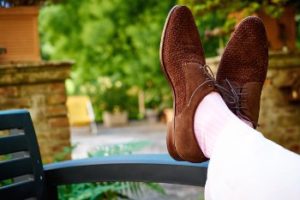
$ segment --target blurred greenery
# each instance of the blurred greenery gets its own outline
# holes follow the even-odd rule
[[[93,106],[96,111],[97,120],[101,119],[101,114],[104,108],[110,110],[126,108],[129,112],[130,116],[135,118],[138,117],[138,93],[145,92],[145,102],[149,105],[159,108],[171,106],[171,92],[165,80],[162,75],[160,68],[158,51],[159,47],[160,37],[166,15],[171,7],[175,4],[174,0],[163,1],[157,0],[148,1],[132,0],[127,1],[117,0],[106,1],[102,0],[87,0],[83,1],[73,0],[67,0],[62,3],[43,7],[40,14],[39,24],[41,39],[43,59],[71,59],[77,61],[72,71],[71,80],[68,80],[68,88],[69,94],[88,94],[92,99]],[[108,87],[101,85],[103,80],[108,81],[112,87]],[[118,89],[115,84],[122,85],[122,89]]]
[[[196,17],[196,22],[198,26],[206,56],[209,57],[218,55],[224,47],[236,22],[229,19],[228,14],[234,11],[244,10],[248,15],[262,8],[275,17],[280,16],[284,5],[291,4],[296,5],[299,9],[299,2],[284,0],[262,0],[250,1],[234,0],[230,1],[222,0],[153,0],[149,1],[135,0],[124,1],[120,0],[87,0],[83,1],[73,0],[65,0],[58,4],[45,6],[41,10],[39,24],[42,48],[42,56],[45,60],[50,59],[54,60],[71,59],[76,61],[71,74],[71,78],[66,82],[69,95],[87,95],[91,97],[97,121],[102,120],[102,111],[128,110],[130,118],[139,118],[138,101],[139,96],[143,95],[146,108],[154,108],[160,111],[164,108],[173,106],[171,92],[166,81],[161,73],[158,54],[160,37],[165,19],[170,8],[177,3],[189,6]],[[297,15],[297,22],[298,36],[297,45],[300,46],[299,39],[299,15]],[[217,32],[216,36],[210,35],[213,31]]]
[[[0,187],[2,187],[13,183],[13,179],[9,178],[11,179],[0,180]],[[11,154],[6,154],[4,155],[0,155],[0,162],[5,161],[12,159],[12,158]]]
[[[275,18],[280,17],[283,11],[285,6],[289,6],[291,5],[299,9],[300,2],[296,0],[230,0],[232,1],[224,0],[177,0],[181,4],[188,5],[192,9],[195,14],[203,16],[208,14],[210,12],[216,12],[222,15],[226,19],[227,15],[233,12],[242,11],[246,13],[246,15],[250,15],[257,11],[261,9],[265,11],[268,14]]]
[[[295,7],[297,14],[296,18],[297,28],[297,46],[300,47],[300,30],[300,20],[299,16],[300,6],[300,1],[292,0],[230,0],[232,1],[224,0],[178,0],[179,4],[187,5],[191,9],[193,13],[196,17],[196,21],[200,29],[201,35],[205,37],[203,44],[205,51],[206,49],[207,56],[211,56],[215,55],[216,51],[214,50],[222,50],[227,41],[230,34],[233,30],[235,25],[237,22],[234,17],[230,16],[232,13],[241,12],[243,16],[251,15],[260,10],[262,10],[269,15],[275,18],[280,17],[284,10],[284,6],[291,6]],[[209,34],[215,34],[214,38]]]
[[[89,200],[122,199],[133,199],[133,197],[142,197],[144,190],[150,190],[158,193],[164,196],[165,191],[161,185],[157,183],[124,182],[102,182],[100,183],[89,183],[75,184],[59,186],[58,192],[60,200]],[[88,154],[89,157],[102,157],[109,156],[126,155],[131,154],[140,150],[151,144],[147,141],[136,141],[123,144],[109,145],[99,147],[93,151]],[[57,158],[56,162],[61,161],[61,155],[63,155],[67,152],[74,150],[74,147],[64,150],[55,158]]]
[[[229,15],[238,12],[242,12],[244,17],[252,14],[259,10],[262,10],[269,15],[276,18],[280,17],[283,12],[285,6],[294,6],[299,14],[300,3],[299,1],[291,0],[235,0],[228,1],[226,0],[178,0],[179,3],[186,5],[191,9],[193,13],[196,17],[196,21],[199,27],[200,26],[201,35],[205,36],[204,42],[203,46],[207,53],[207,56],[212,56],[215,54],[215,50],[222,50],[228,39],[229,35],[233,30],[235,25],[237,22],[235,18]],[[296,21],[298,29],[299,29],[299,16]],[[299,30],[297,35],[298,43],[299,43],[300,34]],[[211,34],[215,34],[215,36],[211,37],[210,33]]]

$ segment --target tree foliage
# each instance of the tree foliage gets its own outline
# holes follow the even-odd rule
[[[226,16],[233,12],[240,11],[244,11],[249,14],[259,10],[264,10],[268,14],[274,17],[279,17],[282,13],[285,6],[293,6],[299,9],[300,2],[295,0],[233,0],[229,1],[225,0],[179,0],[180,3],[187,5],[191,7],[193,11],[199,15],[205,15],[211,12],[217,12],[222,15]]]
[[[224,0],[178,0],[178,3],[186,5],[191,9],[193,13],[196,18],[197,23],[203,39],[203,45],[205,50],[208,56],[212,56],[216,55],[216,49],[220,48],[221,51],[224,45],[228,40],[229,34],[233,31],[234,27],[238,21],[234,15],[234,13],[238,14],[238,13],[245,17],[253,14],[258,11],[263,11],[269,15],[275,18],[280,17],[284,10],[285,6],[291,6],[295,7],[298,14],[296,17],[297,27],[298,30],[300,26],[299,13],[300,6],[300,2],[295,0],[230,0],[232,1]],[[298,31],[297,36],[299,44],[300,31]]]
[[[158,53],[160,36],[166,15],[175,2],[172,0],[165,1],[155,0],[148,1],[132,0],[125,1],[121,0],[87,0],[83,1],[73,0],[65,0],[63,3],[44,7],[41,11],[39,23],[42,47],[42,54],[44,59],[71,59],[76,61],[71,76],[72,79],[68,81],[69,91],[72,94],[89,94],[92,98],[94,105],[94,109],[98,110],[104,95],[110,92],[110,88],[101,89],[101,79],[108,78],[113,83],[117,82],[122,84],[122,91],[117,91],[120,95],[121,100],[119,104],[130,102],[136,105],[131,105],[129,112],[137,107],[137,93],[140,91],[145,91],[146,103],[158,107],[165,103],[170,104],[171,97],[169,88],[160,71]],[[116,105],[120,107],[129,105]],[[106,97],[106,102],[111,103]]]
[[[191,8],[196,18],[205,52],[207,57],[217,55],[217,49],[223,47],[235,23],[227,18],[230,12],[242,10],[250,13],[262,8],[275,16],[279,16],[284,5],[291,4],[298,6],[299,2],[290,0],[262,0],[250,1],[234,0],[230,1],[224,0],[176,0],[168,0],[164,1],[158,0],[145,1],[139,0],[112,0],[108,1],[102,0],[65,0],[58,4],[45,6],[41,11],[39,23],[42,47],[42,54],[44,59],[71,59],[77,61],[71,73],[71,78],[67,83],[69,94],[86,94],[91,97],[97,119],[101,118],[101,112],[105,109],[111,110],[124,109],[128,110],[131,117],[137,117],[138,109],[138,93],[144,93],[146,106],[152,108],[171,107],[171,92],[160,70],[158,52],[161,33],[165,19],[169,10],[175,3],[184,4]],[[215,37],[210,37],[207,30],[214,30],[220,26],[223,33]]]
[[[219,21],[222,26],[224,32],[228,33],[232,31],[232,27],[234,26],[236,22],[231,20],[229,16],[233,13],[238,12],[242,12],[244,16],[252,15],[254,13],[260,10],[273,17],[276,18],[280,17],[284,10],[285,6],[294,6],[299,12],[300,5],[300,1],[290,0],[233,0],[229,1],[225,0],[178,0],[180,4],[184,4],[190,7],[195,15],[198,16],[197,20],[200,20],[205,23],[210,24],[214,24],[213,21]],[[213,15],[215,17],[213,20]]]

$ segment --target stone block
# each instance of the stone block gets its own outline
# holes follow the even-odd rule
[[[0,87],[0,96],[9,97],[18,97],[19,95],[19,91],[18,87],[14,86],[9,86],[11,87]]]
[[[21,85],[33,83],[40,83],[63,82],[67,78],[69,78],[70,74],[70,68],[73,62],[36,62],[32,63],[28,62],[29,63],[12,63],[0,65],[0,75],[1,73],[0,85]]]
[[[19,98],[7,97],[8,98],[3,97],[1,98],[0,99],[0,105],[3,105],[8,106],[12,108],[29,108],[31,105],[31,99],[29,98],[23,97]]]
[[[50,127],[54,128],[69,127],[69,121],[67,117],[58,117],[54,118],[51,118],[48,120]]]
[[[47,104],[51,105],[60,104],[64,104],[66,101],[66,95],[64,94],[55,94],[51,95],[48,95],[47,98]]]
[[[47,143],[50,138],[50,140],[52,139],[51,136],[52,136],[51,131],[47,130],[42,130],[38,128],[35,128],[35,129],[39,142],[46,141]],[[39,127],[38,125],[37,127]]]
[[[2,98],[0,98],[0,109],[8,109],[25,108],[29,110],[35,129],[43,162],[48,163],[54,161],[54,156],[58,154],[63,147],[70,146],[70,135],[69,124],[67,116],[66,100],[65,79],[69,77],[71,64],[70,62],[39,62],[35,63],[13,63],[0,65],[0,94]],[[65,157],[70,159],[70,154]]]
[[[69,140],[70,136],[70,131],[69,127],[64,127],[66,128],[63,128],[52,130],[50,134],[55,138],[56,138],[60,141],[62,141]]]
[[[47,105],[45,113],[46,115],[46,117],[54,117],[63,116],[67,116],[67,109],[65,105]]]
[[[64,94],[66,93],[65,86],[64,82],[55,82],[57,83],[52,83],[48,85],[49,89],[50,92],[51,90],[51,93],[54,93],[57,94],[55,93]]]
[[[22,85],[21,87],[21,91],[20,91],[22,96],[29,96],[39,94],[46,94],[50,92],[50,90],[48,90],[48,84],[30,84],[28,85]]]

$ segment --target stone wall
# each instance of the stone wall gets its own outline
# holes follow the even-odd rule
[[[295,152],[300,153],[300,53],[286,54],[280,54],[270,54],[269,61],[269,67],[265,84],[262,93],[261,102],[261,106],[258,130],[262,132],[266,137],[274,141]],[[214,72],[216,72],[220,57],[207,59],[207,64],[211,66]]]
[[[65,79],[69,77],[71,67],[72,63],[68,62],[43,62],[39,63],[13,64],[0,65],[0,110],[11,109],[16,109],[23,108],[28,109],[31,115],[37,136],[43,161],[45,163],[53,162],[54,156],[63,150],[64,147],[70,147],[70,132],[66,105],[65,107],[66,100]]]

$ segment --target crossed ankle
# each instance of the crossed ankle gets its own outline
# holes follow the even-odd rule
[[[199,145],[201,149],[206,157],[210,158],[211,153],[213,150],[215,142],[226,125],[233,121],[237,120],[237,117],[231,113],[231,112],[227,107],[221,96],[216,92],[212,92],[206,96],[201,102],[198,106],[195,113],[194,122],[194,128],[196,137]]]

